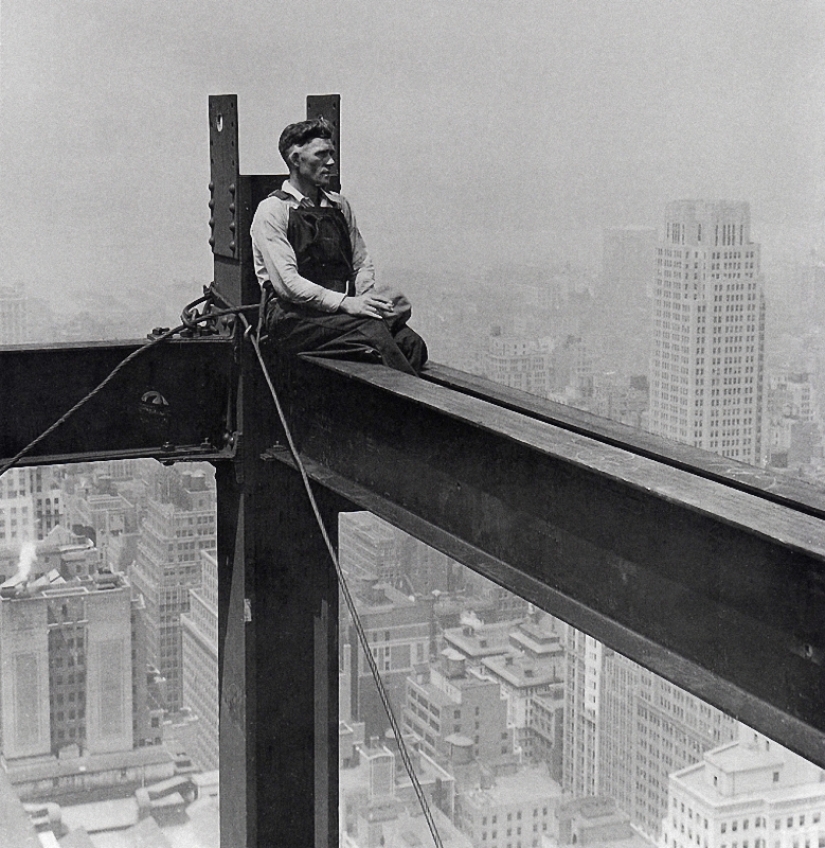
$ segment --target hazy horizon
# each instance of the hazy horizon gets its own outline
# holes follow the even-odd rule
[[[570,260],[596,268],[604,226],[659,225],[665,203],[685,196],[749,201],[754,239],[762,243],[765,265],[825,247],[825,4],[808,0],[765,2],[533,2],[294,3],[112,2],[108,0],[5,0],[0,11],[0,164],[0,283],[24,282],[30,294],[57,303],[122,283],[124,292],[174,279],[211,280],[208,240],[208,94],[239,94],[242,172],[282,172],[274,141],[283,124],[302,117],[307,93],[339,92],[342,96],[342,176],[378,268],[444,271]]]

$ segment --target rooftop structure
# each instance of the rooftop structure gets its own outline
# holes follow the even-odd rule
[[[701,761],[671,775],[669,785],[669,803],[663,824],[661,845],[670,848],[686,848],[698,841],[709,848],[752,845],[756,848],[799,848],[804,845],[817,847],[825,838],[825,771],[759,734],[743,727],[740,739],[706,752]]]
[[[523,848],[539,846],[542,835],[555,830],[556,808],[564,796],[558,783],[550,778],[544,767],[532,767],[517,770],[486,781],[486,785],[463,792],[459,800],[459,814],[460,828],[478,845],[500,848],[521,843]]]

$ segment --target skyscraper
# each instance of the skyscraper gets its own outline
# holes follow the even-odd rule
[[[183,700],[185,705],[193,709],[199,720],[199,728],[193,739],[192,748],[189,752],[203,770],[217,769],[219,764],[218,737],[218,574],[217,552],[203,550],[200,557],[201,575],[200,588],[190,591],[190,613],[180,615],[183,629]]]
[[[607,367],[626,376],[645,373],[649,353],[650,335],[648,329],[651,296],[654,284],[656,253],[656,232],[654,228],[630,226],[605,229],[603,237],[603,257],[601,283],[596,295],[594,306],[594,327],[601,342],[601,368]]]
[[[190,589],[200,586],[200,551],[216,548],[215,489],[202,472],[184,473],[177,484],[168,488],[168,494],[150,500],[148,512],[141,531],[137,557],[129,572],[134,590],[142,595],[146,604],[148,660],[156,666],[167,682],[167,708],[173,712],[181,708],[183,687],[181,614],[190,611]]]
[[[146,698],[146,675],[143,660],[141,603],[131,598],[131,589],[124,575],[108,573],[65,579],[54,569],[38,578],[14,577],[0,587],[0,741],[8,775],[23,795],[54,794],[139,781],[144,764],[158,765],[164,777],[171,771],[171,758],[166,751],[143,754],[142,746],[160,743],[160,729],[154,730]],[[33,566],[33,575],[42,570]]]
[[[736,738],[736,720],[571,627],[568,633],[568,679],[565,702],[563,785],[576,796],[605,795],[615,799],[620,808],[629,813],[634,825],[653,839],[658,837],[662,819],[667,809],[668,776],[673,772],[699,761],[705,751]]]
[[[675,201],[666,207],[664,235],[658,246],[653,305],[649,427],[652,432],[751,464],[761,464],[765,448],[763,433],[765,404],[764,381],[765,297],[760,268],[760,246],[750,240],[749,204],[718,201]]]

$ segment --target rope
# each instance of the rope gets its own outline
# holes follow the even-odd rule
[[[250,339],[267,384],[285,433],[289,450],[299,472],[317,523],[335,569],[338,581],[347,607],[352,617],[359,641],[365,655],[380,698],[398,745],[401,758],[423,812],[436,848],[444,847],[430,807],[416,774],[404,739],[376,662],[369,645],[368,639],[347,583],[336,552],[325,526],[306,471],[293,439],[284,411],[261,352],[257,335],[252,333],[252,327],[242,314],[241,319],[247,328],[245,333]]]
[[[243,313],[252,310],[258,311],[258,332],[263,324],[263,305],[241,306],[220,310],[206,311],[199,315],[193,311],[195,306],[211,298],[211,294],[206,294],[183,309],[182,325],[163,331],[124,358],[98,385],[84,396],[51,425],[0,467],[0,477],[16,465],[38,445],[67,421],[80,409],[102,391],[126,365],[150,349],[185,330],[192,331],[197,324],[227,315],[238,315],[246,326],[245,335],[249,335],[285,432],[290,452],[300,473],[309,501],[336,572],[337,578],[348,609],[351,615],[363,651],[398,745],[401,758],[425,817],[436,848],[443,848],[443,844],[427,800],[414,769],[407,747],[377,665],[370,648],[367,636],[348,586],[336,552],[325,527],[305,469],[292,437],[286,417],[260,349],[257,336],[251,334],[252,327]]]
[[[51,425],[0,467],[0,477],[16,465],[39,444],[67,421],[80,409],[103,390],[126,365],[153,347],[167,340],[176,334],[195,325],[224,315],[239,314],[259,307],[245,306],[207,312],[200,315],[192,315],[191,308],[209,297],[204,296],[186,307],[183,312],[187,316],[185,322],[172,329],[164,330],[159,334],[124,358],[98,385],[83,397]]]

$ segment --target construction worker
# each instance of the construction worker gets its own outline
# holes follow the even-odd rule
[[[428,355],[424,340],[406,325],[411,309],[405,296],[376,288],[373,265],[347,199],[328,190],[333,171],[334,151],[331,127],[321,119],[288,125],[280,136],[279,149],[289,169],[289,178],[257,207],[251,229],[255,271],[263,290],[272,293],[266,309],[266,329],[276,349],[288,353],[378,362],[411,374],[419,374]]]

